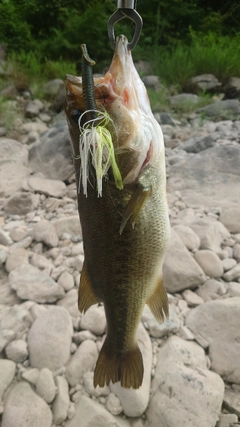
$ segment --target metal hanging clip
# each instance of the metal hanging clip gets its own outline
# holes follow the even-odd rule
[[[132,20],[135,24],[135,30],[132,41],[128,45],[128,50],[133,50],[137,43],[141,32],[143,23],[141,17],[136,10],[136,6],[137,0],[116,0],[117,9],[111,16],[108,21],[108,34],[112,48],[115,49],[116,43],[116,39],[114,29],[114,25],[119,21],[127,17]]]

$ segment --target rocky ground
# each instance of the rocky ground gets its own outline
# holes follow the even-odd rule
[[[156,118],[160,122],[165,136],[169,209],[172,227],[172,236],[164,264],[164,282],[168,292],[170,304],[170,318],[161,325],[157,323],[146,305],[138,332],[139,343],[143,354],[145,370],[143,385],[139,390],[123,390],[118,384],[94,390],[92,382],[94,366],[105,337],[106,323],[103,306],[94,306],[83,316],[77,310],[77,289],[84,256],[76,199],[76,193],[67,126],[63,114],[53,117],[47,102],[31,101],[26,93],[16,99],[15,104],[24,105],[24,117],[17,117],[11,130],[0,128],[0,268],[0,427],[111,427],[240,427],[240,164],[240,141],[239,100],[218,101],[203,110],[177,121],[167,113],[156,113]]]

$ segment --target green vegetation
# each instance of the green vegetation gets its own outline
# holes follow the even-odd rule
[[[63,77],[67,73],[75,74],[80,72],[80,43],[87,43],[90,56],[97,61],[94,72],[100,71],[110,63],[112,52],[107,33],[107,22],[110,16],[115,10],[115,0],[53,0],[46,2],[39,0],[0,0],[0,42],[6,45],[8,53],[8,59],[14,63],[14,77],[16,86],[21,89],[34,82],[57,77]],[[222,82],[230,76],[240,76],[240,5],[239,0],[188,0],[172,0],[153,0],[149,2],[145,0],[138,0],[137,9],[143,18],[144,24],[139,43],[133,53],[134,60],[145,59],[152,63],[154,70],[165,84],[183,88],[189,78],[200,73],[214,73]],[[123,33],[131,39],[133,31],[133,26],[130,21],[125,19],[115,26],[116,34]]]

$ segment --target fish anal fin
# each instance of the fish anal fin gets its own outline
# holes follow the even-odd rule
[[[113,383],[120,381],[123,388],[130,388],[137,389],[141,386],[143,379],[143,375],[144,371],[142,355],[140,350],[137,344],[131,349],[125,352],[115,352],[110,350],[106,339],[101,349],[97,362],[94,373],[94,387],[100,386],[109,385],[110,381]]]
[[[80,313],[84,313],[93,305],[100,302],[95,295],[92,289],[87,271],[86,267],[86,263],[84,261],[80,279],[80,283],[78,291],[78,306]]]
[[[131,216],[131,221],[133,228],[136,220],[139,214],[145,203],[152,191],[152,187],[150,186],[146,187],[141,184],[138,184],[136,189],[131,198],[124,213],[122,222],[120,228],[119,232],[121,235],[123,231],[127,223]]]
[[[161,323],[165,320],[165,316],[167,319],[169,315],[168,303],[168,299],[167,294],[162,281],[162,278],[159,278],[155,287],[154,291],[151,296],[147,301],[147,303],[150,309],[156,320],[160,323]]]

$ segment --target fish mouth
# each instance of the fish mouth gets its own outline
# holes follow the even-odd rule
[[[117,37],[115,50],[111,65],[105,76],[94,78],[94,97],[96,102],[97,108],[101,109],[101,107],[107,108],[115,99],[119,99],[124,106],[130,108],[136,108],[136,98],[133,93],[133,87],[129,78],[132,72],[133,64],[131,53],[127,48],[128,42],[127,38],[123,35]],[[82,90],[82,81],[81,77],[74,76],[67,74],[65,81],[67,99],[67,103],[73,107],[73,109],[78,109],[81,111],[85,111],[85,105]]]

